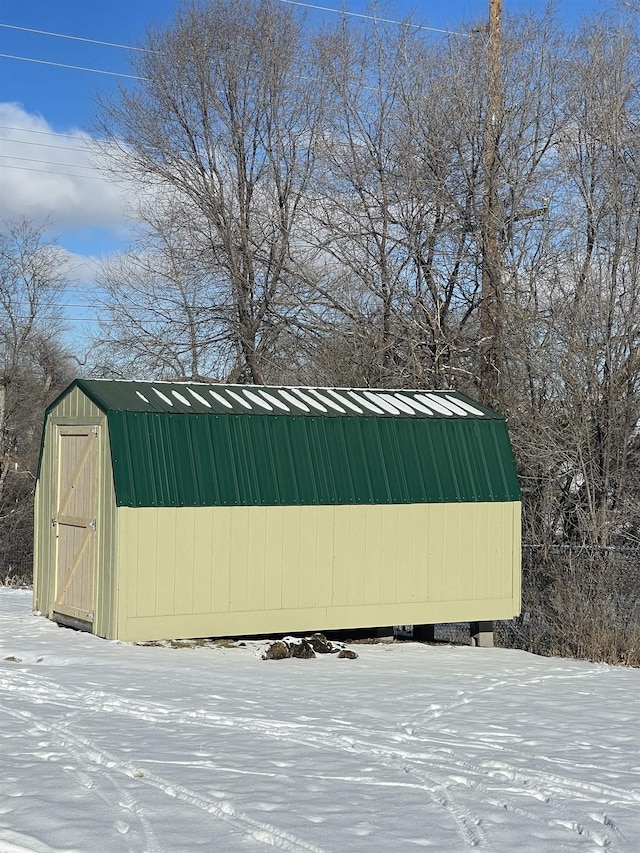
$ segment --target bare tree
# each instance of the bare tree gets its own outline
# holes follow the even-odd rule
[[[307,58],[300,20],[291,10],[272,0],[211,0],[187,6],[166,30],[152,32],[134,62],[142,82],[136,90],[122,89],[117,99],[102,105],[102,129],[110,151],[120,150],[119,167],[129,178],[161,193],[167,188],[181,208],[191,212],[198,252],[218,283],[216,290],[201,294],[200,305],[215,317],[225,316],[226,345],[237,357],[230,374],[238,381],[262,382],[276,367],[279,337],[295,320],[297,276],[290,262],[291,249],[313,167],[313,153],[322,95]],[[219,328],[208,331],[200,326],[204,338],[219,334]]]
[[[456,371],[464,372],[457,359],[458,333],[473,306],[476,285],[469,259],[469,236],[474,226],[471,211],[476,189],[472,174],[477,168],[477,115],[472,117],[473,129],[465,124],[474,76],[464,74],[464,96],[450,64],[455,48],[444,57],[408,26],[396,30],[375,26],[353,30],[345,23],[321,36],[318,53],[323,76],[329,83],[328,114],[318,152],[319,167],[314,185],[313,242],[318,252],[318,291],[331,316],[342,318],[333,331],[342,336],[341,350],[352,353],[366,384],[428,384],[447,387],[454,383]]]
[[[70,376],[67,358],[60,344],[61,322],[60,298],[66,272],[63,254],[55,245],[45,240],[42,230],[27,221],[0,224],[0,556],[2,571],[10,575],[20,570],[27,579],[31,571],[32,505],[35,475],[44,407]]]
[[[224,303],[228,291],[224,273],[211,264],[209,254],[201,251],[193,230],[193,217],[177,204],[160,205],[157,201],[144,212],[145,226],[126,252],[105,258],[101,266],[97,304],[100,316],[91,359],[93,372],[102,375],[130,376],[135,373],[165,378],[201,381],[229,376],[239,354],[230,350],[229,329],[232,322],[232,308]]]
[[[327,117],[319,148],[311,221],[315,224],[312,239],[318,250],[318,288],[343,351],[362,358],[360,373],[366,383],[466,386],[481,394],[487,355],[487,299],[482,300],[483,247],[486,237],[484,193],[487,48],[482,35],[454,36],[447,42],[435,43],[408,26],[396,30],[374,26],[354,31],[344,23],[321,37],[319,51],[322,72],[329,85]],[[504,38],[504,88],[509,106],[496,117],[495,200],[493,213],[500,281],[500,325],[505,327],[510,303],[525,296],[533,274],[541,222],[546,223],[553,146],[562,117],[556,99],[562,65],[560,43],[550,22],[530,18],[509,24]],[[497,335],[494,347],[495,388],[508,387],[507,330]]]

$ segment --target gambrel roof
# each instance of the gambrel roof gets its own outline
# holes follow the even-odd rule
[[[490,501],[518,501],[520,492],[504,417],[466,396],[452,391],[353,389],[231,385],[188,382],[156,382],[77,379],[50,408],[48,412],[75,387],[107,415],[116,499],[120,506],[328,505]]]

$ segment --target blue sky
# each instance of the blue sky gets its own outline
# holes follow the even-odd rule
[[[99,177],[86,150],[94,111],[94,94],[111,89],[119,78],[111,74],[131,74],[125,49],[93,43],[99,41],[131,46],[142,41],[149,25],[169,23],[181,0],[0,0],[0,54],[24,59],[0,57],[0,219],[27,216],[37,222],[47,221],[49,230],[71,254],[78,286],[69,313],[78,338],[92,313],[87,304],[97,258],[124,245],[130,226],[121,191]],[[393,19],[414,12],[417,21],[436,28],[457,29],[463,21],[479,20],[487,14],[488,0],[421,0],[417,2],[398,2],[379,14]],[[614,9],[615,0],[557,0],[557,14],[571,26],[584,14]],[[364,13],[368,4],[362,0],[317,0],[317,5]],[[542,0],[503,0],[506,15],[543,8]],[[311,26],[336,17],[332,12],[305,9]],[[81,41],[26,30],[37,30],[89,40]],[[66,64],[96,71],[66,68]]]

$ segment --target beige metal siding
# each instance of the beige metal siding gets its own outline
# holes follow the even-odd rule
[[[122,574],[117,637],[128,640],[244,634],[381,625],[510,618],[520,612],[520,503],[507,503],[268,507],[118,508],[118,559]]]
[[[51,519],[55,518],[60,460],[56,431],[59,425],[96,425],[100,429],[96,478],[97,482],[95,556],[96,573],[93,597],[94,605],[94,633],[107,638],[115,638],[117,581],[116,576],[115,531],[116,513],[106,417],[79,389],[74,388],[49,414],[46,422],[39,480],[36,487],[35,505],[34,592],[34,607],[50,617],[54,608],[56,543],[56,532]]]

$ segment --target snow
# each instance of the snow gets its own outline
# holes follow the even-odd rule
[[[31,593],[0,588],[0,853],[121,853],[162,853],[166,851],[258,851],[270,848],[297,853],[369,851],[532,851],[639,851],[640,842],[640,671],[570,660],[539,658],[520,651],[401,643],[354,646],[358,660],[339,660],[332,654],[309,660],[262,661],[255,643],[245,647],[165,648],[110,642],[59,627],[30,611]]]

